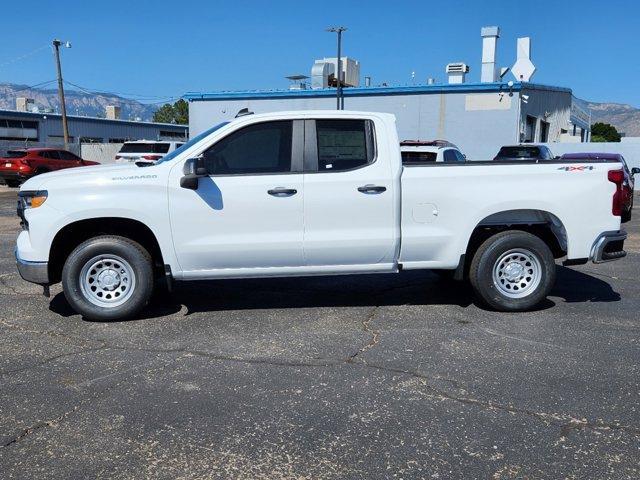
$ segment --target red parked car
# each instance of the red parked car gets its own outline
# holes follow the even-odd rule
[[[98,165],[99,162],[87,161],[66,150],[51,148],[29,148],[21,149],[9,150],[5,156],[0,157],[0,178],[10,187],[18,187],[22,182],[31,177],[46,172],[69,168],[94,165]]]

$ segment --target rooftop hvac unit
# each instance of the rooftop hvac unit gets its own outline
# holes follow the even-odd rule
[[[336,72],[337,58],[326,58],[315,61],[311,71],[312,83],[312,88],[324,88],[337,86],[337,77]],[[360,81],[360,64],[357,60],[347,57],[341,57],[341,75],[343,87],[355,87],[359,85]]]
[[[446,72],[448,76],[448,84],[460,84],[464,83],[466,74],[469,72],[469,66],[464,63],[460,62],[453,63],[447,64],[446,68]]]

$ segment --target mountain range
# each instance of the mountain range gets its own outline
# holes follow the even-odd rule
[[[105,117],[105,106],[110,105],[121,106],[121,119],[133,119],[143,121],[151,121],[153,114],[159,106],[146,104],[116,95],[105,93],[92,93],[69,89],[65,88],[65,101],[68,115],[99,117]],[[35,104],[40,110],[47,109],[58,113],[60,105],[57,89],[48,89],[30,88],[24,85],[5,83],[0,83],[0,109],[16,110],[16,97],[25,97],[33,99]]]
[[[610,103],[605,103],[585,102],[592,112],[592,123],[598,122],[607,123],[615,126],[618,131],[629,137],[636,137],[640,136],[640,109],[634,107],[626,104]]]
[[[138,119],[150,122],[159,105],[144,104],[135,100],[112,94],[102,93],[92,93],[76,90],[65,90],[68,115],[104,117],[106,105],[117,105],[121,107],[121,119]],[[640,109],[626,104],[610,103],[600,103],[581,100],[581,104],[591,109],[592,115],[592,122],[602,122],[614,125],[619,132],[623,132],[627,136],[640,136]],[[59,112],[59,102],[57,89],[46,89],[30,88],[24,85],[0,83],[0,109],[15,109],[15,98],[23,96],[32,98],[37,106]]]

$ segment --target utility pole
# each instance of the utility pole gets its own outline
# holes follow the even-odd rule
[[[344,99],[342,95],[342,83],[341,48],[341,44],[342,32],[346,31],[348,28],[341,26],[337,27],[332,27],[327,29],[328,32],[337,33],[337,69],[336,67],[337,89],[336,97],[337,103],[337,110],[344,110]]]
[[[59,49],[62,44],[67,48],[71,48],[70,42],[66,42],[64,43],[57,39],[54,39],[52,43],[53,44],[56,61],[57,70],[58,90],[61,109],[61,114],[65,149],[68,149],[69,137],[64,90]]]

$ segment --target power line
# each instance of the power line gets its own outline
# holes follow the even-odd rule
[[[93,90],[65,80],[65,83],[74,87],[84,92],[85,93],[94,94],[112,95],[126,97],[137,97],[141,99],[159,99],[168,98],[163,96],[139,94],[120,92],[114,92],[97,90]],[[172,98],[180,98],[179,96],[177,97],[169,97]]]
[[[48,44],[40,47],[32,51],[14,58],[5,62],[0,64],[0,68],[4,67],[8,65],[12,64],[30,57],[39,52],[49,47],[49,45]]]
[[[37,88],[41,88],[52,83],[56,82],[55,78],[54,80],[50,80],[45,82],[43,82],[29,86],[17,90],[13,90],[13,93],[29,90]]]

